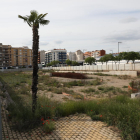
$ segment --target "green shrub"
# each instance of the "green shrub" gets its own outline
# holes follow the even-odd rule
[[[98,90],[102,90],[106,89],[102,86],[98,87]]]
[[[88,85],[92,85],[97,86],[95,85],[100,85],[101,83],[99,78],[97,78],[97,79],[89,82]]]
[[[94,73],[94,75],[103,76],[112,76],[112,75],[100,73]]]
[[[82,92],[89,93],[95,92],[95,89],[91,88],[88,89],[82,90],[81,89]]]

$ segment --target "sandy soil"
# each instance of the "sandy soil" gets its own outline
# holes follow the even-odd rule
[[[128,86],[131,81],[137,78],[130,78],[132,77],[124,79],[123,78],[122,76],[121,79],[117,76],[118,77],[112,76],[99,76],[90,74],[86,75],[91,78],[93,79],[87,79],[84,81],[91,81],[96,79],[97,77],[101,79],[102,83],[102,84],[98,86],[110,86],[108,87],[112,86],[120,88],[123,90],[129,91],[128,90],[128,88],[123,88],[123,86]],[[94,99],[98,99],[108,97],[110,96],[109,93],[104,94],[96,95],[93,96],[93,95],[81,92],[82,89],[86,89],[91,88],[97,89],[99,87],[97,86],[75,86],[71,88],[67,88],[70,90],[73,90],[74,92],[82,95],[86,98],[91,100]],[[73,97],[61,94],[58,94],[46,91],[39,91],[40,95],[44,95],[43,94],[46,96],[47,96],[53,100],[60,102],[66,102],[68,100],[72,100],[79,101],[79,99],[74,99]],[[80,80],[78,79],[63,78],[57,77],[51,77],[54,79],[58,80],[60,82],[68,82],[76,80]],[[49,73],[47,73],[44,75],[49,75]],[[111,98],[113,96],[112,94]],[[115,94],[114,96],[116,96]]]

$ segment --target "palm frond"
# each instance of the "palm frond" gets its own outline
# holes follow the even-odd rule
[[[50,21],[48,20],[41,20],[39,21],[40,25],[48,25]]]
[[[18,15],[18,17],[22,19],[26,22],[27,22],[30,27],[35,26],[38,28],[39,28],[39,23],[41,25],[45,25],[49,24],[50,21],[49,20],[45,20],[44,18],[48,13],[38,15],[38,12],[34,10],[30,11],[31,14],[28,16],[29,15],[25,16]]]
[[[45,13],[45,14],[40,17],[43,18],[49,13]]]
[[[31,28],[32,26],[32,24],[27,21],[28,24]]]
[[[24,16],[18,15],[18,18],[20,18],[24,20],[24,22],[27,22],[28,18]]]
[[[41,18],[43,14],[40,14],[37,18],[36,20],[40,19]]]
[[[28,22],[33,22],[34,23],[38,16],[38,12],[34,10],[30,11],[31,15],[30,15],[28,20],[30,21]]]

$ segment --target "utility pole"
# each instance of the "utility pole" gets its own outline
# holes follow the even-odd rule
[[[122,42],[118,42],[118,55],[119,53],[119,43],[123,43]]]
[[[113,69],[113,59],[112,61],[112,71]],[[109,50],[112,51],[112,57],[113,55],[113,50]]]

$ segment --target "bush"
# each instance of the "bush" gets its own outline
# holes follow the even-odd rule
[[[88,89],[82,90],[80,91],[84,92],[89,93],[95,92],[95,89],[91,88]]]
[[[99,78],[97,78],[97,79],[92,81],[88,83],[88,85],[92,85],[97,86],[95,85],[100,85],[101,83]]]

